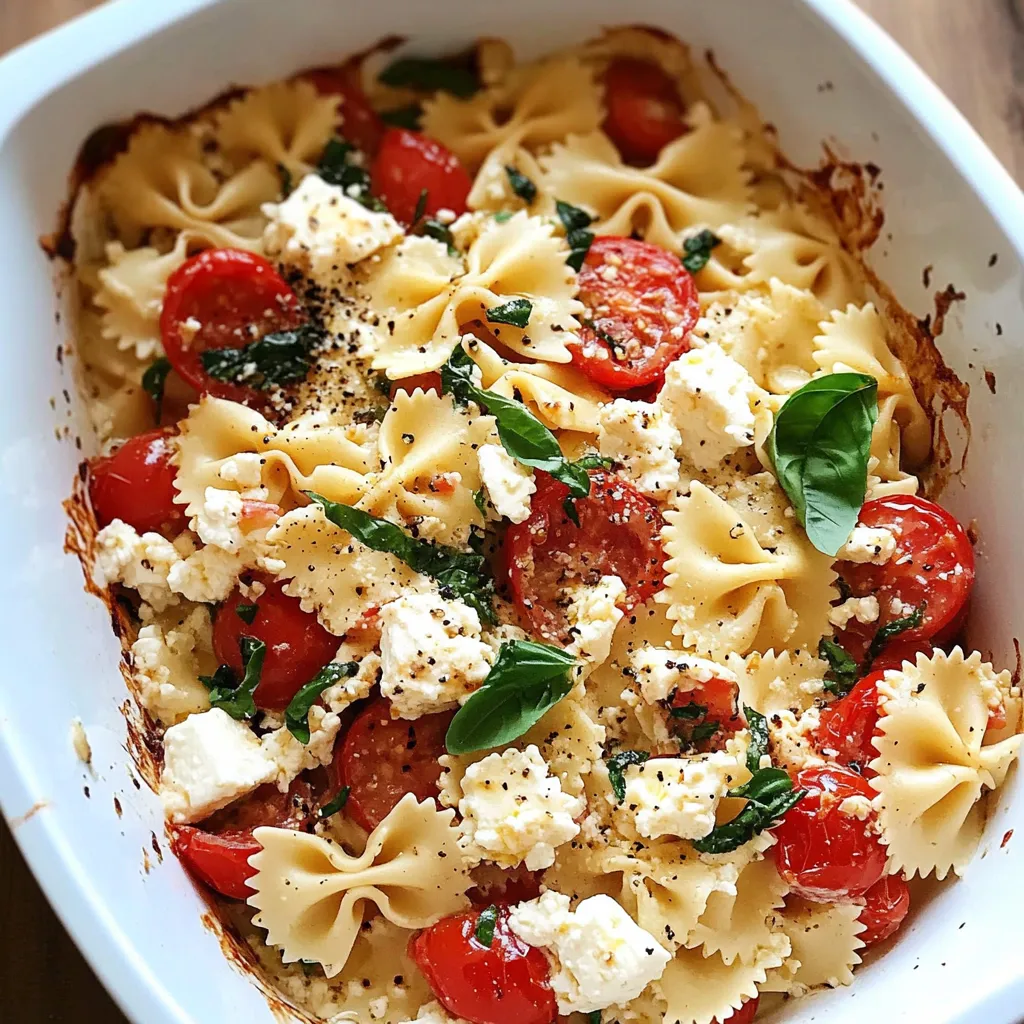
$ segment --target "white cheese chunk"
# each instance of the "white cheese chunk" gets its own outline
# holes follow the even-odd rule
[[[384,606],[379,615],[381,630],[381,693],[390,700],[399,717],[413,719],[453,707],[470,695],[487,677],[493,657],[492,649],[481,638],[481,626],[477,613],[462,602],[442,598],[436,593],[408,594]]]
[[[852,618],[863,624],[869,624],[878,620],[880,609],[876,596],[870,595],[862,598],[850,597],[840,604],[830,609],[828,616],[830,623],[840,629],[845,628]]]
[[[238,576],[243,566],[243,562],[239,554],[229,552],[209,544],[170,567],[167,579],[172,590],[197,603],[219,603],[225,600],[234,588]]]
[[[566,650],[590,663],[593,668],[603,663],[609,657],[614,632],[624,613],[620,607],[626,594],[626,586],[618,576],[603,576],[596,586],[580,585],[568,589],[569,603],[567,611],[571,641]]]
[[[265,460],[263,455],[252,452],[240,452],[222,461],[218,467],[217,474],[219,479],[225,483],[234,485],[234,489],[240,492],[243,498],[267,500],[269,496],[269,490],[262,484],[262,471]]]
[[[330,764],[333,758],[335,740],[340,728],[339,715],[314,705],[308,713],[310,740],[308,744],[303,744],[284,726],[264,735],[260,741],[264,755],[277,767],[275,780],[281,792],[287,792],[292,781],[303,771]]]
[[[625,1005],[638,996],[649,983],[660,978],[671,956],[650,934],[638,926],[615,900],[605,895],[592,896],[580,902],[574,911],[570,911],[570,897],[548,890],[537,899],[515,906],[510,913],[510,926],[517,935],[530,945],[545,948],[552,962],[551,987],[555,994],[560,1014],[587,1013],[613,1005]]]
[[[688,653],[660,647],[644,647],[631,654],[633,672],[643,698],[650,704],[669,699],[676,690],[688,691],[715,678],[734,683],[738,682],[735,673],[724,666]]]
[[[441,1004],[435,1001],[421,1006],[414,1020],[408,1020],[399,1024],[470,1024],[463,1019],[450,1016]]]
[[[773,712],[768,718],[769,743],[773,762],[793,774],[806,768],[819,766],[825,763],[821,755],[835,756],[839,752],[824,750],[819,752],[814,739],[820,725],[820,712],[818,708],[810,708],[798,717],[789,708]]]
[[[204,494],[204,502],[197,515],[193,517],[191,527],[205,544],[214,546],[228,552],[237,552],[243,547],[245,540],[240,527],[242,512],[242,496],[236,491],[211,487],[206,487]]]
[[[168,575],[172,567],[181,561],[181,557],[173,545],[158,533],[137,534],[136,530],[118,518],[98,532],[95,543],[96,555],[93,570],[93,578],[98,587],[104,588],[119,583],[138,591],[144,601],[159,612],[176,601],[168,582]]]
[[[654,496],[666,495],[679,486],[680,467],[674,451],[683,443],[679,431],[662,408],[656,404],[631,401],[619,398],[603,406],[600,412],[598,442],[600,454],[621,465],[626,475],[643,491]]]
[[[536,490],[533,470],[516,462],[501,445],[485,444],[478,449],[478,458],[481,477],[487,496],[498,515],[518,524],[529,518],[531,507],[530,497]]]
[[[164,764],[160,794],[167,814],[174,822],[192,822],[200,820],[276,777],[277,765],[265,755],[259,740],[247,725],[232,718],[221,709],[215,708],[192,716],[166,730],[164,741]]]
[[[857,794],[843,799],[838,806],[838,811],[842,814],[864,821],[868,820],[875,812],[871,799],[861,794]]]
[[[872,528],[858,525],[853,530],[849,538],[836,555],[836,559],[859,563],[884,564],[890,560],[895,553],[897,544],[895,535],[886,528]]]
[[[462,844],[468,855],[511,867],[525,861],[528,870],[539,870],[552,866],[555,847],[574,838],[580,831],[574,819],[585,810],[585,800],[563,793],[558,779],[549,774],[548,767],[536,746],[531,744],[523,751],[512,749],[489,755],[467,768],[462,783],[462,795],[458,807],[462,820]]]

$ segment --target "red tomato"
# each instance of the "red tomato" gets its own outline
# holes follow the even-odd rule
[[[627,162],[642,165],[655,162],[662,148],[685,132],[683,104],[675,84],[665,71],[653,63],[633,58],[620,58],[610,65],[604,75],[606,116],[603,128]]]
[[[879,943],[890,937],[898,930],[910,909],[910,894],[906,883],[902,877],[897,875],[888,875],[873,885],[864,895],[865,904],[858,918],[867,927],[858,937],[869,947]]]
[[[453,715],[449,713],[427,715],[413,721],[391,718],[391,703],[382,697],[365,707],[352,723],[332,763],[340,784],[351,787],[346,812],[368,831],[377,826],[407,793],[413,793],[419,801],[437,796],[438,759],[445,751],[444,738]]]
[[[278,504],[255,499],[244,498],[242,502],[242,508],[240,522],[240,530],[246,534],[259,529],[270,529],[283,514],[283,509]]]
[[[203,250],[186,261],[168,278],[160,323],[161,335],[166,354],[174,369],[191,385],[202,392],[237,401],[262,402],[260,394],[246,386],[218,380],[208,375],[203,367],[201,353],[206,349],[239,348],[271,332],[296,328],[306,319],[296,295],[267,260],[247,251],[232,249]]]
[[[902,616],[890,607],[894,598],[906,606],[915,607],[927,602],[920,626],[906,630],[898,636],[901,643],[933,639],[940,643],[955,634],[967,605],[974,582],[975,568],[973,548],[963,528],[952,515],[933,502],[914,496],[892,496],[868,501],[861,510],[859,522],[863,526],[888,529],[896,535],[897,545],[895,555],[886,564],[839,562],[836,568],[856,598],[874,594],[879,599],[880,613],[878,621],[867,626],[852,621],[839,640],[853,654],[866,649],[877,629]]]
[[[759,997],[756,996],[748,1000],[744,1001],[739,1009],[735,1011],[727,1017],[722,1019],[721,1024],[750,1024],[755,1020],[759,1005]],[[715,1018],[712,1024],[718,1024],[718,1018]]]
[[[259,708],[284,709],[300,687],[311,680],[336,654],[340,641],[320,624],[315,613],[302,611],[299,599],[285,595],[282,584],[268,580],[259,580],[267,589],[252,602],[237,587],[217,611],[213,628],[214,650],[219,662],[241,673],[243,667],[239,643],[241,636],[250,636],[267,644],[261,680],[253,696]],[[238,614],[239,605],[255,604],[257,609],[250,624]]]
[[[340,126],[343,137],[371,156],[376,153],[385,129],[384,125],[372,107],[362,88],[358,63],[349,63],[336,67],[328,67],[316,69],[303,75],[322,95],[335,95],[339,97]]]
[[[878,670],[859,680],[846,696],[823,708],[820,713],[820,723],[815,736],[815,746],[825,757],[861,772],[868,779],[876,773],[866,766],[879,754],[872,744],[872,737],[876,735],[879,715],[877,686],[884,673]]]
[[[432,217],[440,210],[447,209],[458,215],[467,211],[466,201],[473,182],[454,155],[439,143],[421,134],[403,128],[389,128],[384,133],[379,150],[371,168],[372,192],[383,200],[394,217],[407,226],[411,226],[423,189],[428,192],[423,214]]]
[[[840,764],[803,769],[796,776],[795,787],[806,791],[806,796],[786,814],[774,831],[777,841],[774,851],[777,868],[793,892],[807,899],[822,902],[844,901],[863,894],[884,875],[887,855],[877,836],[867,829],[874,819],[874,811],[866,821],[838,809],[846,798],[860,796],[873,799],[876,794],[866,779]]]
[[[418,388],[425,392],[432,390],[440,396],[442,385],[440,372],[433,371],[414,375],[390,382],[390,397],[392,401],[398,391],[403,391],[410,395]]]
[[[662,586],[664,554],[659,539],[663,521],[660,511],[634,486],[617,475],[601,470],[591,472],[591,495],[575,501],[580,527],[571,521],[562,506],[569,489],[546,474],[538,473],[538,486],[532,501],[531,516],[522,523],[511,525],[505,534],[504,553],[514,604],[536,633],[548,640],[566,641],[568,627],[562,595],[567,586],[579,583],[596,583],[602,575],[617,575],[628,587],[623,607],[626,613],[646,601]]]
[[[648,242],[612,236],[604,236],[594,239],[579,275],[579,297],[585,306],[578,341],[570,345],[574,362],[594,381],[619,393],[650,384],[663,375],[666,367],[689,348],[689,335],[700,313],[696,285],[678,257]]]
[[[171,439],[175,431],[159,428],[128,439],[111,455],[89,460],[89,490],[92,507],[101,528],[119,518],[139,532],[167,530],[175,533],[185,526],[184,506],[173,502],[178,492],[173,483],[178,469],[170,462],[175,449]]]
[[[473,1024],[553,1024],[557,1015],[557,1005],[550,987],[550,969],[543,951],[520,940],[508,925],[508,907],[498,908],[498,916],[491,945],[486,947],[474,937],[480,912],[473,910],[447,917],[416,935],[409,943],[409,954],[421,970],[438,1000],[450,1013]]]
[[[901,670],[904,660],[915,665],[918,652],[931,656],[936,646],[930,640],[923,639],[913,640],[905,640],[900,636],[896,636],[873,661],[871,666],[872,672],[883,673],[887,670]]]
[[[690,690],[677,690],[672,701],[672,724],[676,732],[686,740],[698,746],[702,751],[722,749],[729,737],[747,725],[746,720],[739,710],[739,691],[736,683],[717,678],[713,678],[705,683],[699,683]],[[703,727],[715,724],[717,728],[709,737]],[[677,715],[677,710],[693,710],[694,715]]]

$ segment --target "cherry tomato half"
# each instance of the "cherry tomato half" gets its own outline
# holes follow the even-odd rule
[[[820,713],[820,723],[814,738],[815,746],[826,757],[844,766],[852,767],[868,779],[876,773],[866,766],[879,754],[871,742],[876,733],[879,714],[877,686],[885,674],[879,670],[859,680],[847,695],[822,709]]]
[[[918,653],[923,653],[930,657],[936,647],[931,640],[922,639],[914,640],[904,640],[901,636],[897,636],[894,640],[887,644],[884,649],[873,661],[871,666],[872,672],[883,673],[887,670],[901,670],[905,661],[915,664]]]
[[[613,391],[622,392],[652,383],[664,374],[665,368],[689,347],[689,335],[699,316],[698,293],[692,277],[682,265],[678,256],[647,242],[612,236],[595,238],[579,273],[579,298],[585,306],[578,342],[570,343],[573,360],[591,379]]]
[[[557,1015],[557,1005],[550,987],[550,969],[543,951],[520,940],[508,925],[508,907],[499,907],[491,946],[484,945],[474,937],[480,913],[474,910],[447,917],[421,932],[410,941],[409,954],[423,973],[439,1002],[452,1014],[473,1024],[553,1024]]]
[[[296,328],[306,319],[297,297],[271,264],[264,258],[244,250],[214,249],[200,252],[183,263],[168,279],[160,322],[161,336],[168,360],[183,379],[201,392],[236,401],[261,403],[260,393],[240,384],[218,380],[204,370],[201,354],[207,349],[240,348],[269,333]]]
[[[898,930],[910,910],[910,894],[906,883],[902,877],[897,875],[887,875],[873,885],[863,896],[865,904],[858,918],[866,927],[859,937],[868,947],[880,943],[892,935]]]
[[[254,693],[255,703],[262,708],[279,710],[286,707],[299,688],[309,682],[336,654],[341,641],[321,625],[315,613],[303,611],[299,600],[284,593],[283,584],[267,579],[260,579],[265,591],[254,600],[247,599],[237,587],[216,612],[213,629],[214,650],[219,662],[241,673],[243,667],[239,641],[242,636],[250,636],[265,643],[266,649],[260,683]],[[246,618],[238,613],[241,605]]]
[[[756,996],[751,999],[744,1001],[739,1009],[721,1020],[721,1024],[752,1024],[756,1016],[759,1006],[759,997]],[[715,1018],[712,1024],[718,1024],[719,1019]]]
[[[339,97],[340,129],[343,137],[372,157],[376,153],[385,130],[385,126],[371,105],[362,88],[358,63],[351,62],[340,66],[319,68],[303,74],[304,78],[311,82],[322,95],[335,95]]]
[[[670,712],[672,726],[677,735],[703,752],[724,749],[727,740],[738,731],[747,727],[746,721],[739,709],[739,691],[737,683],[715,677],[688,690],[677,690],[673,698]]]
[[[390,701],[379,697],[366,706],[355,719],[340,744],[331,767],[339,784],[351,788],[345,812],[365,828],[372,831],[407,793],[413,793],[419,802],[438,794],[437,781],[440,774],[438,759],[445,752],[444,738],[453,715],[449,713],[427,715],[413,721],[392,718]]]
[[[626,162],[643,165],[655,162],[662,148],[685,132],[683,104],[675,84],[665,71],[653,63],[633,58],[621,58],[611,63],[604,75],[606,116],[603,128]]]
[[[840,765],[826,765],[800,770],[795,779],[795,787],[806,791],[806,796],[786,814],[774,831],[777,842],[773,849],[778,870],[793,892],[807,899],[822,902],[842,901],[862,895],[884,875],[887,857],[885,849],[869,828],[875,816],[873,810],[866,821],[839,809],[844,801],[852,797],[874,798],[876,792],[862,776]]]
[[[592,471],[590,496],[575,501],[580,527],[573,524],[563,507],[569,488],[543,473],[537,473],[537,490],[533,497],[529,519],[509,527],[504,539],[504,554],[512,595],[518,610],[541,638],[566,642],[568,625],[561,596],[568,585],[597,582],[603,575],[617,575],[627,586],[623,610],[627,613],[650,598],[662,586],[664,554],[659,537],[664,520],[656,507],[632,484],[616,475],[600,470]]]
[[[174,430],[158,429],[138,435],[127,440],[111,455],[91,459],[88,464],[90,501],[100,528],[119,518],[140,533],[164,529],[175,533],[185,526],[184,506],[173,502],[177,491],[174,482],[177,471],[171,460],[175,450],[172,440]]]
[[[371,185],[373,193],[383,200],[394,217],[407,226],[411,226],[423,191],[427,193],[423,214],[431,217],[444,208],[458,215],[467,211],[466,201],[472,185],[471,179],[456,157],[441,144],[421,134],[403,128],[390,128],[384,133],[378,152],[371,168]]]

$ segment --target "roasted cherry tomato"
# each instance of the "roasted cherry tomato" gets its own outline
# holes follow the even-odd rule
[[[214,650],[219,662],[241,673],[243,667],[239,641],[242,636],[250,636],[265,643],[266,649],[260,682],[254,693],[255,703],[262,708],[279,710],[286,707],[299,688],[310,681],[336,654],[340,641],[321,625],[315,613],[302,611],[299,599],[285,595],[282,584],[267,579],[259,579],[265,590],[254,600],[247,599],[237,587],[217,611],[213,628]]]
[[[882,673],[887,670],[901,670],[905,661],[915,664],[918,653],[923,653],[930,657],[936,647],[931,640],[922,639],[914,640],[905,640],[899,636],[886,645],[884,649],[872,662],[871,668],[872,672]]]
[[[612,236],[595,238],[579,273],[579,297],[585,307],[578,341],[570,344],[574,362],[592,379],[612,391],[623,392],[647,385],[662,377],[667,366],[689,348],[689,335],[699,316],[698,293],[692,277],[682,265],[678,256],[647,242]]]
[[[322,95],[335,95],[339,97],[340,131],[344,138],[372,157],[376,153],[385,130],[385,126],[372,107],[361,85],[359,65],[353,62],[336,67],[328,67],[316,69],[303,75]]]
[[[453,715],[449,713],[427,715],[413,721],[391,718],[391,704],[380,697],[367,705],[354,720],[343,739],[332,763],[339,785],[351,787],[345,812],[369,831],[376,827],[408,792],[420,801],[437,795],[438,759],[445,751],[444,738]]]
[[[773,849],[778,870],[793,892],[807,899],[822,902],[844,901],[863,894],[883,876],[887,858],[885,849],[870,828],[876,816],[872,809],[864,820],[853,813],[854,808],[840,809],[848,798],[874,799],[876,792],[861,775],[838,764],[802,769],[795,778],[795,788],[806,791],[804,798],[786,814],[774,831],[777,841]]]
[[[739,691],[736,683],[715,677],[688,690],[677,689],[673,698],[670,713],[673,730],[687,742],[695,746],[703,752],[724,748],[727,740],[736,732],[747,727],[746,721],[739,709]]]
[[[160,323],[161,335],[167,357],[176,371],[198,391],[237,401],[262,403],[261,393],[241,384],[223,381],[209,375],[204,368],[201,353],[208,349],[240,348],[269,333],[296,328],[306,319],[297,297],[271,264],[263,258],[247,251],[232,249],[203,250],[186,261],[168,279]]]
[[[574,501],[580,524],[577,528],[563,508],[569,488],[543,473],[538,473],[537,492],[533,495],[530,518],[508,528],[504,539],[504,553],[511,591],[517,607],[536,633],[545,639],[566,642],[568,625],[561,597],[566,586],[581,583],[597,583],[602,575],[616,575],[628,586],[623,607],[627,613],[650,598],[662,586],[664,553],[659,539],[664,520],[656,507],[629,482],[611,472],[592,471],[590,496]]]
[[[910,894],[906,883],[900,875],[887,875],[868,889],[863,898],[865,904],[858,918],[866,927],[859,937],[868,947],[880,943],[892,935],[898,930],[910,910]]]
[[[604,75],[606,116],[603,127],[626,162],[643,165],[655,162],[662,148],[685,132],[683,104],[675,84],[665,71],[653,63],[633,58],[620,58],[611,63]]]
[[[92,507],[101,528],[119,518],[139,532],[167,530],[175,533],[185,526],[184,506],[173,502],[178,492],[173,484],[177,471],[171,460],[174,450],[172,430],[158,429],[129,438],[111,455],[89,460],[89,491]]]
[[[759,1005],[759,997],[756,996],[751,999],[744,1001],[739,1009],[735,1011],[727,1017],[721,1019],[721,1024],[750,1024],[755,1020]],[[719,1020],[716,1017],[712,1024],[718,1024]]]
[[[425,976],[435,996],[448,1012],[473,1024],[553,1024],[557,1016],[557,1005],[550,987],[550,969],[543,951],[520,940],[508,925],[508,907],[500,906],[490,947],[475,938],[480,911],[473,910],[447,917],[416,935],[409,943],[409,954]]]
[[[373,193],[383,200],[394,217],[407,226],[411,226],[423,191],[427,193],[422,215],[432,216],[444,208],[458,215],[467,211],[466,201],[472,185],[470,177],[454,155],[439,143],[421,134],[402,128],[388,128],[384,134],[371,170],[371,185]]]
[[[915,496],[892,496],[868,501],[861,510],[859,524],[868,527],[889,529],[896,537],[896,553],[882,566],[868,563],[838,562],[837,570],[855,597],[877,596],[880,612],[877,622],[865,625],[852,620],[840,637],[840,642],[855,656],[866,650],[878,629],[894,620],[905,617],[909,611],[925,604],[921,624],[897,634],[902,643],[931,639],[940,644],[954,635],[961,624],[974,582],[975,566],[973,549],[964,529],[954,517],[934,502]]]
[[[820,713],[820,724],[815,734],[815,746],[825,757],[852,768],[869,778],[875,773],[866,765],[879,755],[872,743],[872,738],[876,734],[879,715],[877,686],[885,673],[877,671],[859,680],[847,695],[822,709]]]

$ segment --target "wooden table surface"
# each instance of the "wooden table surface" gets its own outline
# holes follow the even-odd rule
[[[861,6],[875,16],[925,69],[973,124],[1017,180],[1024,183],[1024,2],[1017,0],[860,0]],[[126,1024],[123,1017],[100,986],[45,901],[15,847],[6,826],[0,823],[0,1008],[0,1018],[15,1024]],[[37,34],[97,5],[98,0],[0,0],[0,54]]]

